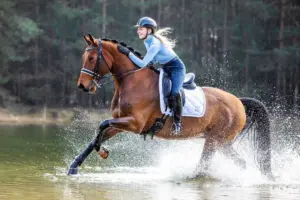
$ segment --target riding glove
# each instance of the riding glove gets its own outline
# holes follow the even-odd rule
[[[117,48],[119,52],[126,55],[127,56],[129,56],[130,50],[128,48],[121,45],[118,45]]]

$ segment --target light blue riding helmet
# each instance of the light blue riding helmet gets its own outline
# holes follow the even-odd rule
[[[151,28],[154,34],[154,32],[155,32],[157,28],[157,24],[155,20],[149,17],[143,17],[141,18],[140,18],[135,26],[136,27],[142,27]]]

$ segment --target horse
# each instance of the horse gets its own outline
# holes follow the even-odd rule
[[[109,153],[100,145],[105,141],[123,131],[136,134],[142,134],[148,130],[162,114],[160,110],[158,86],[159,79],[159,75],[154,67],[139,68],[126,56],[117,51],[117,45],[127,45],[116,40],[102,39],[96,39],[89,34],[83,37],[87,45],[82,58],[82,66],[80,75],[77,83],[78,87],[85,92],[94,93],[96,92],[99,81],[111,76],[114,83],[115,89],[111,104],[111,109],[112,119],[107,119],[100,123],[97,135],[75,159],[69,168],[68,173],[70,175],[78,173],[78,168],[93,150],[99,153],[101,157],[106,158]],[[211,87],[203,87],[206,100],[206,109],[205,114],[201,117],[182,117],[183,130],[180,135],[172,135],[171,132],[172,121],[170,117],[166,119],[165,124],[155,135],[155,137],[172,140],[185,139],[190,139],[199,137],[205,138],[202,154],[200,156],[198,175],[206,174],[211,166],[211,161],[215,152],[220,150],[227,155],[237,164],[243,167],[246,167],[246,162],[236,151],[232,146],[235,139],[248,131],[250,127],[256,130],[251,132],[254,136],[254,151],[256,160],[259,168],[262,174],[269,178],[273,177],[271,169],[271,158],[270,123],[267,109],[263,103],[253,98],[239,98],[230,93],[220,89]],[[128,47],[133,52],[137,54],[132,48]]]

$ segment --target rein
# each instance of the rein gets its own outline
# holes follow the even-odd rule
[[[101,40],[99,38],[98,41],[98,47],[92,46],[94,47],[87,47],[84,51],[97,50],[98,54],[97,57],[97,61],[93,71],[89,70],[84,67],[81,69],[81,73],[84,73],[90,76],[92,76],[92,80],[97,87],[100,88],[101,88],[101,86],[105,85],[114,81],[114,80],[109,81],[102,83],[99,82],[110,77],[114,77],[117,79],[121,79],[129,75],[137,72],[142,70],[146,68],[146,67],[138,69],[131,70],[123,73],[115,74],[106,74],[103,76],[102,76],[98,74],[101,58],[103,58],[104,61],[110,73],[111,71],[103,55],[102,50]]]

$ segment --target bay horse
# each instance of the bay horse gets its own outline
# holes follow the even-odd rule
[[[82,69],[77,83],[79,88],[86,92],[95,93],[97,88],[98,81],[112,75],[115,88],[114,94],[111,105],[112,118],[102,121],[99,126],[98,134],[79,155],[75,158],[68,171],[68,175],[78,173],[78,168],[93,150],[99,153],[104,158],[108,156],[108,151],[104,151],[101,146],[102,143],[122,131],[127,131],[131,133],[140,134],[146,131],[154,124],[156,119],[162,115],[160,109],[158,85],[159,81],[159,75],[155,69],[150,67],[143,68],[139,68],[126,56],[120,53],[117,49],[117,45],[126,45],[115,40],[101,39],[96,39],[89,34],[84,39],[88,45],[82,57]],[[245,161],[234,149],[232,145],[236,137],[247,131],[250,126],[254,127],[254,147],[255,157],[259,168],[262,174],[270,178],[272,177],[271,167],[270,124],[267,110],[263,103],[255,99],[249,98],[239,98],[229,93],[217,88],[209,87],[203,87],[206,99],[206,110],[204,116],[199,118],[195,117],[182,117],[183,129],[181,135],[172,135],[171,131],[172,119],[168,118],[163,127],[154,137],[173,140],[180,139],[188,139],[198,137],[204,137],[205,141],[199,165],[199,174],[205,174],[211,165],[211,159],[217,150],[224,152],[237,164],[245,167]],[[132,52],[136,53],[131,47]]]

